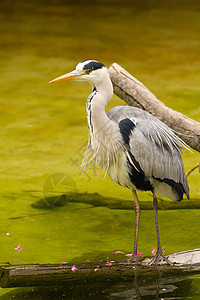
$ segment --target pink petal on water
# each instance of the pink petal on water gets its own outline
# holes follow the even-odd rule
[[[157,249],[153,247],[152,251],[151,251],[154,256],[156,255]],[[163,248],[162,250],[164,253],[165,249],[165,248]]]
[[[157,249],[153,247],[152,251],[151,251],[153,255],[155,255],[157,251]]]
[[[111,263],[107,261],[106,264],[106,266],[111,266],[112,264]]]
[[[129,257],[133,256],[133,253],[130,253],[128,254],[125,255]]]
[[[74,272],[78,270],[74,264],[73,267],[70,269]]]
[[[95,268],[94,270],[95,272],[101,269],[98,268]]]
[[[17,248],[13,248],[16,250],[22,250],[22,247],[20,247],[20,243]]]
[[[20,261],[18,259],[14,259],[14,261]]]
[[[124,252],[119,250],[112,253],[116,254],[124,254]]]
[[[138,251],[137,254],[138,257],[140,257],[144,254],[142,252]]]
[[[89,258],[88,260],[87,258],[86,262],[90,262]]]
[[[67,264],[67,262],[60,262],[60,266],[61,265]]]

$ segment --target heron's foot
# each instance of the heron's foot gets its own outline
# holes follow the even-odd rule
[[[136,255],[131,256],[127,261],[127,264],[135,263],[136,264],[140,264],[141,262],[144,258],[143,257],[139,257]]]
[[[163,253],[161,248],[157,250],[155,257],[153,257],[153,258],[149,263],[148,265],[154,265],[152,264],[158,265],[159,262],[164,261],[168,264],[172,266],[173,266],[173,264]]]

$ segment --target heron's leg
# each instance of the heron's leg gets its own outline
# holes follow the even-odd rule
[[[135,227],[134,244],[133,255],[129,260],[129,262],[133,262],[134,261],[138,263],[139,261],[139,259],[137,255],[137,250],[138,238],[139,222],[141,212],[139,200],[137,196],[137,194],[135,190],[132,190],[132,192],[134,200],[135,216]]]
[[[152,261],[148,264],[151,265],[154,263],[157,265],[159,261],[163,260],[162,259],[168,263],[168,264],[173,265],[163,253],[162,250],[160,242],[160,238],[159,231],[158,223],[157,208],[157,198],[155,194],[155,191],[153,191],[153,206],[155,218],[156,229],[157,237],[157,251],[155,257],[151,260]]]

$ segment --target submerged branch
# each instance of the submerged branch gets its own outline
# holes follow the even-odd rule
[[[196,164],[198,165],[193,168],[187,173],[187,177],[196,169],[198,168],[199,170],[199,174],[200,172],[200,162],[199,162]]]

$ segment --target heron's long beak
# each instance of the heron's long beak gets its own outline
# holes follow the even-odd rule
[[[60,82],[64,81],[75,80],[81,77],[83,74],[76,70],[75,70],[71,72],[58,77],[49,82],[50,83]]]

